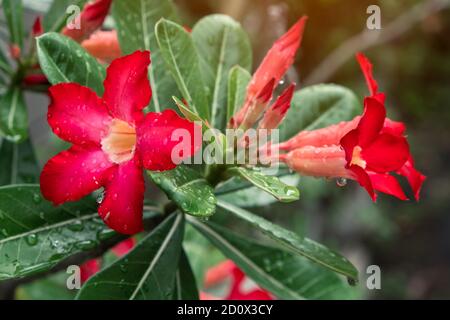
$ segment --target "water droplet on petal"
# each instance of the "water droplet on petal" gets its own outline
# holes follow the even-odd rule
[[[342,178],[337,178],[336,181],[337,186],[342,187],[346,186],[347,184],[347,180],[348,179],[344,178],[340,177]]]

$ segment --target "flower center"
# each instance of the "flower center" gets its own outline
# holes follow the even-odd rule
[[[352,157],[350,165],[355,165],[359,166],[364,169],[366,168],[366,161],[361,157],[361,153],[362,149],[360,146],[356,146],[353,150]]]
[[[111,162],[118,164],[131,160],[133,158],[135,149],[136,141],[136,132],[135,128],[131,127],[128,123],[117,119],[113,119],[110,128],[108,136],[107,136],[101,140],[102,149],[108,156]]]

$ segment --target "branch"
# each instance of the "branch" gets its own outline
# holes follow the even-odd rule
[[[349,39],[328,55],[318,67],[308,76],[304,82],[305,86],[328,81],[340,68],[348,60],[352,58],[356,52],[367,50],[369,48],[381,44],[389,42],[399,37],[411,29],[417,23],[423,20],[433,14],[450,7],[450,0],[427,0],[416,5],[393,21],[384,28],[380,30],[365,30]]]

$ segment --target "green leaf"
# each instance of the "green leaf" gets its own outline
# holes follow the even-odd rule
[[[91,197],[75,203],[69,203],[56,207],[42,198],[39,185],[14,185],[10,186],[0,187],[0,280],[26,276],[48,270],[64,259],[74,254],[95,248],[101,241],[109,239],[117,233],[108,228],[98,216],[96,203]]]
[[[58,32],[62,30],[66,25],[69,18],[75,13],[72,11],[67,12],[70,6],[76,6],[82,9],[88,0],[54,0],[51,5],[49,9],[45,15],[42,23],[45,31],[48,32]]]
[[[186,101],[189,107],[193,110],[203,119],[210,119],[208,102],[206,94],[206,86],[203,80],[200,68],[200,60],[191,36],[183,27],[171,21],[162,18],[156,25],[156,37],[161,53],[166,63],[166,67],[168,68],[177,84],[182,96]]]
[[[212,188],[199,172],[185,165],[178,165],[175,169],[161,172],[151,171],[146,171],[156,185],[163,190],[166,194],[184,213],[199,217],[209,217],[215,213],[216,199]]]
[[[230,69],[228,77],[228,90],[227,111],[227,115],[226,122],[228,123],[234,114],[243,106],[245,98],[246,92],[247,87],[251,79],[251,74],[245,69],[239,66],[235,66]]]
[[[30,283],[21,286],[17,288],[16,293],[16,300],[71,300],[75,298],[76,291],[68,289],[66,282],[69,275],[65,272],[61,272],[42,279],[39,279]]]
[[[0,186],[4,185],[28,183],[34,183],[39,181],[39,170],[37,164],[37,162],[32,145],[30,140],[28,139],[19,144],[0,139],[0,167],[2,170],[0,173]]]
[[[4,50],[0,50],[0,71],[2,71],[8,74],[12,74],[13,72],[8,59],[3,51]],[[0,75],[0,80],[4,80],[1,76],[1,72]]]
[[[100,97],[103,93],[103,81],[105,77],[105,69],[95,58],[90,55],[77,43],[71,39],[62,35],[55,33],[47,33],[37,38],[37,50],[41,68],[49,80],[53,84],[75,82],[93,89]]]
[[[188,221],[193,225],[228,257],[234,261],[241,270],[259,285],[281,299],[338,299],[351,298],[353,289],[346,284],[341,277],[308,261],[307,259],[280,249],[258,243],[250,239],[212,223],[204,223],[188,217]]]
[[[165,64],[155,37],[155,24],[162,18],[178,21],[178,18],[171,0],[141,0],[137,1],[119,0],[113,1],[112,13],[117,26],[119,40],[123,54],[129,54],[139,49],[149,50],[151,53],[151,58],[152,62],[149,69],[149,77],[152,89],[152,95],[151,110],[158,112],[170,107],[171,103],[171,97],[178,94],[177,86]]]
[[[290,202],[295,201],[299,199],[299,192],[297,188],[293,186],[290,186],[282,182],[278,177],[265,175],[261,172],[248,169],[241,167],[235,167],[227,170],[226,173],[228,175],[235,176],[239,176],[245,179],[251,183],[255,186],[265,191],[275,197],[278,201],[285,202]]]
[[[190,263],[190,265],[195,276],[198,287],[202,288],[204,283],[206,272],[212,267],[222,262],[225,258],[222,253],[191,225],[187,224],[185,228],[185,234],[183,242],[183,247],[186,253]]]
[[[0,99],[0,135],[13,142],[19,142],[25,140],[28,135],[28,116],[23,93],[19,87],[11,87]]]
[[[17,45],[21,48],[23,48],[24,31],[23,28],[23,9],[22,0],[3,0],[2,4],[4,13],[7,23],[9,29],[10,37],[10,42]]]
[[[221,208],[252,225],[290,251],[305,257],[318,264],[323,266],[328,269],[344,275],[351,280],[357,282],[358,278],[358,272],[354,266],[344,257],[339,254],[312,240],[300,236],[293,232],[271,222],[261,217],[240,208],[219,200],[217,205]]]
[[[172,214],[146,237],[129,253],[88,280],[79,293],[76,299],[87,300],[122,300],[126,299],[133,300],[167,300],[172,298],[180,253],[184,227],[184,219],[182,214]]]
[[[245,69],[250,70],[252,63],[252,51],[250,42],[248,36],[239,23],[225,15],[216,14],[202,18],[194,27],[192,33],[192,37],[201,61],[201,72],[209,93],[209,103],[211,107],[211,126],[220,129],[224,129],[226,124],[227,90],[228,75],[231,68],[236,65],[240,65]]]
[[[289,110],[283,122],[279,127],[280,131],[280,141],[284,141],[292,137],[302,130],[311,130],[323,127],[343,121],[350,120],[355,116],[361,112],[361,104],[355,94],[350,90],[342,86],[331,84],[319,84],[302,89],[295,93]]]
[[[180,256],[178,269],[176,272],[175,281],[175,285],[173,298],[176,300],[198,300],[199,298],[198,290],[194,274],[191,267],[188,259],[183,249]]]

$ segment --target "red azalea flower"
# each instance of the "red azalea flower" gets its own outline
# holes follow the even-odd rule
[[[103,97],[99,98],[92,90],[75,83],[66,83],[53,86],[49,89],[51,100],[48,112],[48,121],[54,133],[64,140],[73,143],[72,147],[54,157],[45,165],[40,178],[42,195],[47,199],[58,205],[68,201],[76,201],[101,187],[105,187],[105,194],[99,208],[99,214],[108,226],[121,233],[132,234],[142,231],[142,220],[144,189],[143,169],[164,171],[176,168],[171,157],[172,148],[180,142],[171,140],[172,132],[177,129],[187,129],[193,138],[195,124],[181,118],[172,110],[144,115],[143,110],[149,103],[151,96],[151,89],[147,75],[150,62],[150,53],[137,51],[133,54],[114,60],[108,68],[104,83],[105,91]],[[182,156],[190,157],[198,148],[192,140],[188,142],[191,152]]]
[[[270,293],[258,287],[247,290],[242,287],[246,278],[245,274],[230,260],[227,260],[213,267],[208,270],[205,276],[205,287],[207,288],[221,283],[229,277],[231,277],[232,281],[230,291],[223,300],[274,300]],[[207,293],[201,292],[200,296],[202,300],[220,300],[220,298],[211,295]]]
[[[295,56],[301,44],[302,39],[307,17],[303,16],[284,35],[277,40],[268,52],[260,65],[254,74],[250,83],[247,88],[247,92],[244,105],[233,117],[230,121],[229,127],[239,128],[243,123],[245,128],[251,127],[265,109],[269,101],[276,86],[292,64],[293,64]],[[266,100],[261,98],[266,96]]]
[[[378,93],[378,85],[372,74],[372,64],[361,53],[356,56],[366,79],[371,95],[364,100],[364,113],[351,121],[341,123],[313,131],[304,131],[277,147],[290,153],[279,156],[281,160],[286,162],[290,167],[302,174],[320,177],[339,177],[357,180],[368,192],[374,201],[376,200],[375,190],[392,195],[402,200],[407,199],[396,178],[390,174],[393,172],[406,177],[413,190],[416,200],[420,198],[420,192],[425,176],[415,169],[407,141],[404,135],[405,127],[403,123],[393,121],[387,118],[384,103],[386,96],[382,93]]]
[[[78,42],[80,42],[88,38],[94,31],[98,29],[102,26],[104,21],[108,14],[112,1],[113,0],[95,0],[87,3],[84,7],[79,17],[80,25],[80,29],[70,29],[66,27],[62,32],[65,35],[73,39]]]

